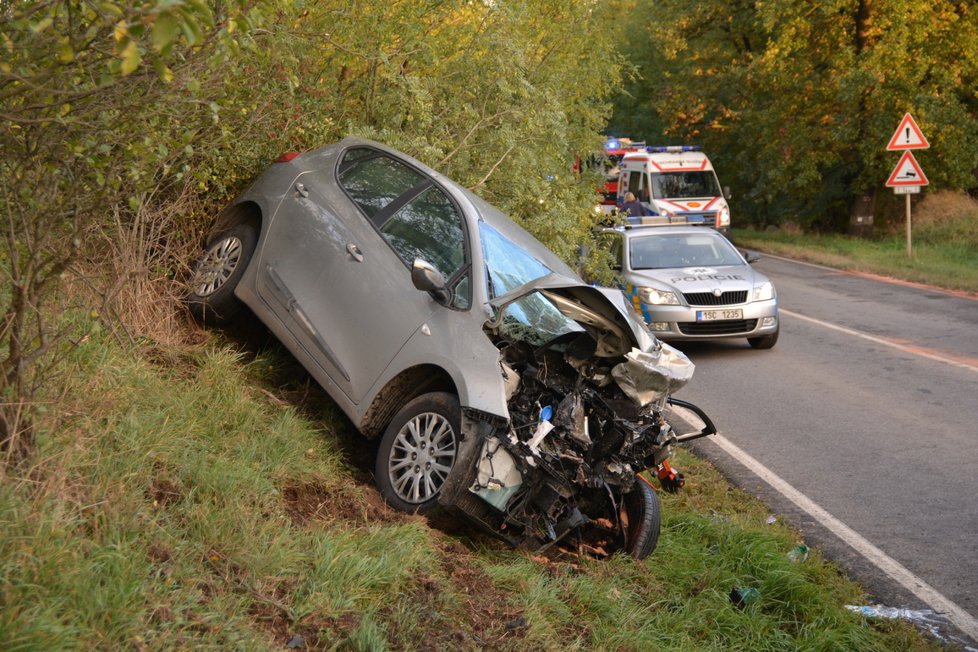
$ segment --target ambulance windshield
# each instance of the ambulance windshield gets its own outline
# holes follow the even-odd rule
[[[715,174],[711,171],[689,171],[687,172],[677,172],[655,173],[651,174],[653,193],[654,198],[698,198],[715,197],[722,194]]]

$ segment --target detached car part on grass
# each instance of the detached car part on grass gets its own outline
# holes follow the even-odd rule
[[[667,463],[674,443],[716,432],[705,413],[685,403],[704,420],[703,430],[679,437],[661,415],[672,393],[689,380],[694,366],[679,352],[655,339],[617,292],[588,286],[544,246],[480,198],[411,158],[372,141],[352,138],[304,154],[282,156],[220,215],[190,280],[187,301],[193,316],[205,323],[228,323],[247,306],[297,358],[367,438],[379,438],[375,481],[387,501],[401,511],[425,511],[439,504],[510,543],[544,550],[558,542],[598,555],[624,550],[641,559],[654,549],[659,533],[659,502],[651,485],[637,474],[649,468],[670,489],[682,483]]]

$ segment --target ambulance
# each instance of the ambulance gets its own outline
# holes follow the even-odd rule
[[[648,224],[680,224],[709,226],[730,237],[730,212],[727,202],[728,193],[722,190],[711,162],[698,146],[649,146],[640,151],[626,153],[619,164],[619,177],[617,203],[620,208],[625,202],[625,194],[630,191],[641,203],[647,215],[634,218],[635,223]]]
[[[602,186],[597,190],[601,197],[597,210],[604,213],[612,213],[620,203],[618,193],[620,171],[619,166],[623,157],[629,154],[644,151],[646,146],[645,142],[637,142],[625,137],[619,138],[609,137],[604,144],[603,150],[600,154],[591,156],[586,164],[590,167],[600,165],[605,176]],[[580,163],[575,164],[575,170],[580,170]]]

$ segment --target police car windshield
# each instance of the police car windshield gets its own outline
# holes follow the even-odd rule
[[[657,269],[711,266],[744,265],[744,260],[729,242],[716,234],[704,233],[700,234],[652,234],[629,238],[629,265],[632,270]]]
[[[656,173],[651,175],[654,198],[702,198],[719,196],[721,192],[715,174],[711,171],[693,171],[689,172],[678,172]]]

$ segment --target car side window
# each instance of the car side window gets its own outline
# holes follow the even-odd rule
[[[467,277],[466,263],[465,236],[461,218],[455,206],[439,188],[432,186],[422,192],[390,216],[380,227],[380,231],[391,246],[407,265],[411,265],[416,257],[433,265],[444,277],[450,286],[454,284],[454,307],[462,309],[468,308],[470,303],[470,284]]]
[[[367,148],[354,148],[345,153],[339,168],[339,183],[357,205],[365,212],[368,217],[372,218],[405,193],[426,180],[424,176],[404,164],[377,151]]]

